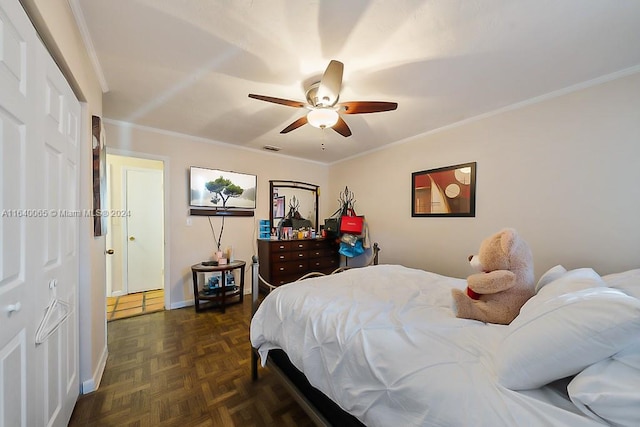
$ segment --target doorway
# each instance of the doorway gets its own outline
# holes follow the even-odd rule
[[[107,319],[112,320],[164,309],[164,262],[165,258],[164,213],[164,162],[158,160],[112,154],[107,154],[107,199],[108,215],[106,239],[106,271]]]

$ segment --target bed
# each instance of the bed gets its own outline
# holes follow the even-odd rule
[[[315,277],[278,287],[265,297],[255,312],[251,324],[251,342],[257,357],[281,376],[319,425],[408,426],[539,426],[543,425],[564,426],[640,425],[640,268],[602,277],[588,267],[568,271],[560,265],[550,269],[538,281],[536,295],[527,302],[511,325],[497,325],[455,318],[451,305],[451,288],[465,288],[466,280],[397,265],[370,265],[323,277]],[[254,264],[254,281],[258,279]]]

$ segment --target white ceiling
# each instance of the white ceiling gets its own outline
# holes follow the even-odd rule
[[[614,73],[640,67],[640,0],[392,0],[69,0],[104,83],[103,117],[256,149],[269,145],[280,147],[283,154],[329,163],[505,107]],[[305,86],[318,80],[331,58],[345,63],[341,101],[391,101],[399,103],[397,111],[343,116],[354,134],[346,139],[330,129],[322,130],[306,125],[285,135],[278,132],[307,111],[250,99],[248,93],[305,101]]]

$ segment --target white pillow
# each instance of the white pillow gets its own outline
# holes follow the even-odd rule
[[[602,277],[604,279],[608,286],[621,290],[629,295],[640,298],[640,269],[634,269],[622,272],[606,275]]]
[[[540,278],[537,283],[535,287],[535,293],[536,293],[547,284],[557,279],[568,271],[561,265],[556,265],[545,272]]]
[[[640,343],[631,346],[615,355],[590,366],[573,378],[569,384],[568,389],[569,396],[576,406],[587,415],[598,420],[604,420],[616,426],[640,426]]]
[[[520,390],[537,388],[555,380],[576,374],[585,368],[616,353],[632,343],[640,334],[640,300],[629,296],[620,291],[606,287],[596,287],[546,298],[532,297],[520,313],[508,327],[509,332],[500,345],[495,361],[498,380],[503,386],[513,390]]]
[[[606,283],[602,279],[592,268],[580,268],[566,272],[556,279],[547,284],[536,294],[535,302],[539,304],[556,296],[581,290],[597,287],[605,287]]]

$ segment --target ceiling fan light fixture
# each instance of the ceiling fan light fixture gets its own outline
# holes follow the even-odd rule
[[[316,109],[311,109],[307,115],[308,123],[315,127],[320,129],[329,128],[333,126],[337,123],[339,117],[338,112],[332,109],[322,108],[318,108]]]
[[[296,108],[305,108],[309,110],[307,114],[300,117],[279,132],[283,135],[308,124],[321,129],[330,128],[344,137],[350,137],[352,133],[348,125],[342,117],[342,114],[350,115],[355,114],[373,113],[396,110],[397,106],[396,102],[370,101],[362,101],[338,102],[342,85],[343,65],[340,61],[331,60],[320,80],[308,86],[305,93],[307,103],[303,102],[255,94],[248,94],[250,98]]]

